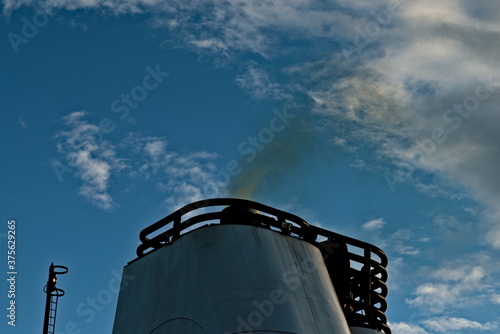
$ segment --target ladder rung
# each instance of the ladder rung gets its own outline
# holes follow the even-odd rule
[[[51,298],[49,302],[48,326],[48,334],[54,334],[55,330],[56,315],[57,313],[58,297],[56,296],[52,296],[55,298]]]

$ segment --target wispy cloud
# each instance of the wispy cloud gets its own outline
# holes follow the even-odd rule
[[[124,161],[116,156],[116,148],[102,137],[102,133],[97,126],[89,123],[84,119],[88,114],[84,111],[76,111],[62,118],[65,129],[57,132],[54,138],[56,142],[58,153],[64,157],[63,161],[68,164],[69,168],[74,169],[74,174],[81,182],[79,190],[79,194],[100,208],[108,210],[115,206],[113,199],[109,192],[109,182],[113,173],[118,173],[126,167]]]
[[[216,162],[219,157],[216,153],[202,151],[182,153],[168,149],[168,143],[165,137],[149,136],[144,136],[137,133],[130,133],[124,141],[123,146],[128,150],[132,149],[134,165],[130,170],[129,175],[146,179],[155,183],[156,188],[167,194],[165,202],[169,209],[175,209],[188,203],[211,197],[217,197],[223,194],[225,184],[217,178],[218,167]]]
[[[411,256],[415,257],[421,254],[421,250],[420,247],[425,243],[429,241],[429,239],[422,236],[421,232],[415,230],[410,228],[399,228],[394,232],[383,239],[377,240],[376,244],[381,247],[382,247],[388,251],[393,251],[398,253],[394,255],[401,256]],[[382,220],[383,224],[377,222],[377,220],[372,220],[374,227],[383,226],[379,228],[381,228],[385,225],[385,221]],[[365,229],[363,230],[370,232],[376,231],[376,229]]]
[[[366,231],[370,231],[379,230],[383,228],[386,223],[383,218],[379,218],[367,222],[362,225],[362,229]]]
[[[500,161],[499,136],[496,126],[500,121],[500,115],[497,111],[500,100],[500,71],[495,64],[491,47],[500,35],[500,25],[485,8],[447,0],[438,6],[428,6],[428,1],[421,0],[402,5],[400,12],[377,38],[347,59],[338,52],[320,59],[289,67],[289,74],[301,76],[304,89],[315,103],[314,112],[334,118],[338,133],[343,133],[349,145],[369,145],[374,148],[375,154],[393,174],[393,182],[408,182],[417,185],[419,189],[437,194],[447,194],[447,188],[464,191],[488,208],[482,218],[490,224],[489,231],[484,237],[493,247],[500,248],[500,213],[496,204],[500,199],[500,173],[497,167]],[[420,178],[421,173],[437,176],[430,183]],[[500,7],[487,0],[489,10],[497,13]],[[356,131],[342,131],[345,126]]]
[[[461,331],[469,329],[478,330],[493,330],[499,327],[496,323],[489,322],[484,324],[464,318],[452,317],[441,317],[422,321],[423,325],[430,330],[435,331],[441,333],[448,333],[456,331]]]
[[[398,323],[389,323],[389,325],[391,329],[393,334],[430,334],[426,330],[416,325],[411,324],[402,322]]]
[[[119,205],[113,200],[110,189],[110,179],[115,178],[115,185],[127,184],[132,180],[146,180],[155,188],[166,194],[165,204],[172,210],[191,202],[210,197],[218,197],[224,193],[225,185],[222,180],[218,180],[216,175],[219,171],[216,162],[219,156],[214,153],[204,151],[188,152],[181,152],[168,149],[168,143],[165,137],[151,136],[145,136],[138,133],[130,133],[116,145],[105,139],[98,126],[87,121],[88,113],[84,111],[77,111],[62,118],[64,129],[57,132],[54,136],[58,151],[62,158],[58,163],[73,172],[75,177],[81,181],[78,193],[98,207],[107,210]]]
[[[490,298],[491,302],[495,304],[499,304],[500,306],[500,294],[493,294]]]
[[[23,129],[28,129],[28,126],[25,118],[24,117],[20,117],[19,116],[18,121],[20,125]]]
[[[415,298],[406,300],[408,304],[419,309],[421,314],[426,318],[433,318],[453,314],[454,312],[466,310],[472,315],[485,314],[493,307],[495,300],[491,296],[497,295],[500,287],[496,282],[495,278],[500,270],[496,259],[485,253],[483,254],[479,253],[459,260],[447,261],[438,268],[426,273],[425,278],[429,281],[419,285],[414,292]]]
[[[266,99],[270,98],[274,100],[282,100],[285,98],[291,98],[290,94],[286,92],[285,88],[281,84],[274,80],[268,72],[259,66],[256,62],[252,61],[244,66],[244,71],[236,77],[235,82],[238,86],[248,93],[253,97],[258,100]]]
[[[286,1],[282,0],[272,1],[243,2],[219,0],[195,0],[187,1],[175,0],[167,2],[156,0],[47,0],[43,1],[27,0],[3,0],[4,12],[8,13],[23,5],[27,5],[69,9],[94,9],[118,14],[127,13],[154,13],[154,26],[167,28],[178,35],[185,47],[189,45],[201,52],[208,52],[228,58],[239,52],[248,52],[268,58],[284,52],[281,48],[275,48],[280,41],[293,35],[296,39],[304,41],[309,38],[323,38],[337,40],[339,35],[344,35],[352,25],[354,20],[348,13],[354,7],[359,9],[360,5],[342,1],[321,4],[314,0],[304,1]],[[368,10],[376,8],[376,6],[366,1],[361,4]]]

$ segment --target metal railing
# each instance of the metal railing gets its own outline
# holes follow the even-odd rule
[[[138,259],[155,250],[170,244],[192,230],[209,226],[213,224],[246,224],[270,229],[295,238],[301,239],[317,246],[321,251],[331,279],[349,325],[375,329],[386,334],[391,334],[385,314],[387,307],[386,297],[388,292],[386,282],[388,277],[386,269],[388,262],[387,256],[381,249],[371,244],[311,225],[298,216],[255,202],[246,200],[229,198],[218,198],[198,201],[185,206],[146,228],[141,231],[139,236],[141,243],[137,249]],[[215,207],[226,207],[216,211],[202,212]],[[198,209],[202,213],[195,214]]]

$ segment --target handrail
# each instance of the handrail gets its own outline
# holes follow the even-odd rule
[[[275,216],[279,222],[289,221],[296,224],[301,228],[307,229],[311,226],[301,218],[293,214],[270,207],[263,204],[247,200],[230,198],[217,198],[198,201],[187,205],[179,209],[151,225],[145,228],[139,233],[139,238],[143,245],[138,247],[137,252],[138,257],[144,256],[149,248],[156,249],[156,246],[170,243],[180,236],[180,232],[192,226],[194,224],[186,225],[189,220],[182,222],[182,216],[186,215],[194,211],[208,207],[223,206],[232,206],[250,208]],[[172,229],[162,233],[152,236],[155,233],[170,224],[173,225]],[[212,219],[220,219],[220,216],[215,216],[222,213],[220,212],[214,212],[214,216],[210,216],[209,219],[201,219],[200,222]]]
[[[354,326],[372,328],[387,334],[391,334],[385,314],[387,307],[386,297],[388,292],[386,282],[388,277],[386,269],[388,262],[387,256],[380,248],[365,242],[314,226],[310,226],[319,236],[327,237],[326,241],[320,243],[321,249],[340,302],[349,325]],[[363,250],[363,256],[349,251],[345,254],[336,250],[334,245],[354,246]],[[329,266],[339,265],[343,260],[348,262],[343,271],[338,268],[329,268]],[[329,264],[328,257],[337,258],[334,264]],[[360,270],[356,269],[352,262],[357,263]],[[380,259],[378,261],[374,259],[373,254]],[[344,283],[339,284],[343,279]],[[344,275],[344,277],[334,277]]]
[[[371,244],[315,226],[309,224],[298,216],[255,202],[247,200],[230,198],[218,198],[194,202],[183,207],[144,229],[140,233],[139,238],[142,243],[137,249],[137,256],[140,258],[160,248],[170,244],[182,236],[182,232],[188,233],[189,228],[201,223],[207,223],[197,228],[209,226],[211,221],[219,224],[233,213],[223,210],[204,212],[194,215],[194,211],[214,207],[224,206],[231,208],[258,210],[258,213],[249,211],[236,213],[249,215],[251,219],[242,223],[271,229],[296,238],[302,239],[316,246],[322,251],[323,257],[349,325],[375,329],[387,334],[391,334],[385,314],[387,307],[386,297],[388,290],[385,283],[388,277],[386,269],[388,262],[387,256],[381,249]],[[349,246],[358,248],[363,251],[362,255],[349,251]],[[344,270],[330,270],[332,266],[336,266],[345,264]],[[320,236],[327,239],[321,242],[317,241]],[[339,272],[343,272],[345,277],[339,277]],[[236,220],[241,220],[239,215]]]

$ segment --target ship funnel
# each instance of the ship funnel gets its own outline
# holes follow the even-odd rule
[[[391,334],[385,314],[386,302],[387,258],[382,250],[373,245],[311,225],[298,216],[255,202],[238,199],[221,198],[201,201],[187,205],[142,230],[139,237],[141,243],[137,249],[137,257],[126,265],[123,272],[124,281],[119,296],[112,334],[197,334],[206,333],[229,334],[252,333],[269,334],[273,333],[344,334]]]

